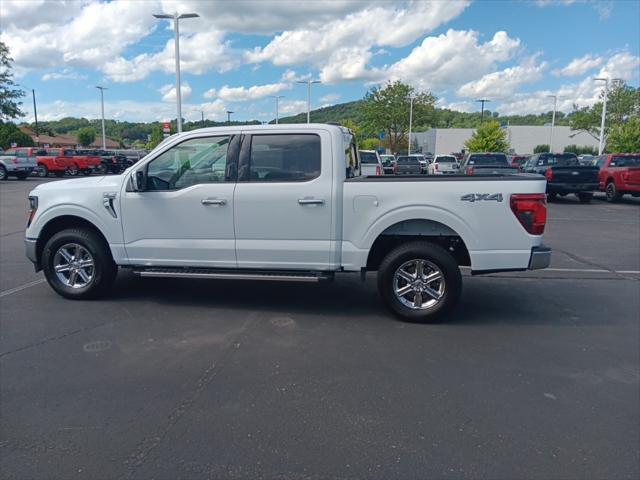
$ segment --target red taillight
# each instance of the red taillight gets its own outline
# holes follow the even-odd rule
[[[382,173],[382,169],[380,165],[378,165],[380,164],[376,165],[376,176],[380,176],[384,173]]]
[[[551,181],[553,178],[553,172],[551,168],[547,168],[545,172],[545,176],[547,180],[547,181]]]
[[[543,234],[546,222],[547,215],[546,198],[546,194],[513,194],[510,198],[510,203],[511,209],[519,221],[528,233],[535,235],[539,235]]]
[[[473,167],[468,167],[466,170],[466,174],[469,175],[473,175],[474,170]]]

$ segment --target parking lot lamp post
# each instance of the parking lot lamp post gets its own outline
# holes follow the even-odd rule
[[[553,140],[554,128],[556,111],[557,103],[557,95],[549,95],[548,97],[553,99],[553,104],[552,119],[550,132],[549,151],[550,153],[553,152]]]
[[[609,79],[607,78],[594,78],[594,81],[604,81],[605,83],[603,105],[601,117],[601,121],[599,141],[599,147],[598,154],[602,155],[604,147],[604,133],[606,113],[608,95]]]
[[[479,99],[475,101],[481,103],[481,124],[483,123],[484,111],[485,102],[486,103],[492,101],[488,99]]]
[[[408,143],[408,155],[412,154],[411,153],[411,145],[412,125],[412,117],[413,101],[416,97],[412,96],[410,98],[409,96],[410,104],[410,111],[409,122]]]
[[[275,124],[278,124],[279,122],[279,100],[280,98],[284,98],[284,96],[280,95],[271,95],[271,98],[275,98],[276,103],[276,107],[275,114],[276,112],[275,119]]]
[[[36,145],[39,141],[39,131],[37,113],[36,100],[35,93],[35,89],[31,88],[34,110],[35,131],[36,139]],[[14,85],[25,88],[29,89],[23,85],[17,83]]]
[[[171,15],[167,14],[153,14],[154,17],[160,19],[172,19],[174,22],[175,48],[176,82],[177,117],[177,132],[182,133],[181,97],[180,65],[179,36],[179,20],[182,19],[199,17],[198,13],[193,13],[181,14],[175,13]]]
[[[297,83],[307,84],[308,89],[307,108],[307,124],[311,123],[310,122],[311,99],[311,84],[317,84],[322,82],[319,80],[315,80],[307,79],[309,80],[301,81],[297,81]]]
[[[230,120],[230,115],[234,113],[233,111],[226,111],[228,117],[227,124],[230,125],[231,125]]]
[[[106,139],[105,127],[104,104],[104,97],[103,92],[108,88],[100,86],[96,86],[96,88],[100,90],[101,102],[101,113],[102,141],[102,149],[106,151]]]

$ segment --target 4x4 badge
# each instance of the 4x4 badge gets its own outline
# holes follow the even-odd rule
[[[486,193],[484,194],[480,194],[476,193],[476,194],[471,193],[462,196],[459,200],[472,202],[481,201],[492,201],[503,202],[503,196],[501,193],[491,194]]]

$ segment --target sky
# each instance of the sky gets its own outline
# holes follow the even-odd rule
[[[558,95],[558,110],[566,112],[596,102],[603,87],[593,77],[621,78],[633,86],[640,86],[640,0],[472,0],[468,1],[286,0],[59,0],[2,0],[0,7],[0,40],[6,43],[14,60],[15,81],[28,90],[35,89],[39,120],[55,120],[66,116],[100,118],[100,97],[97,85],[105,86],[105,117],[130,121],[165,121],[176,117],[175,67],[173,22],[154,18],[153,13],[198,13],[201,17],[180,21],[183,117],[189,120],[227,120],[227,110],[233,111],[232,119],[269,121],[275,117],[275,95],[280,95],[280,117],[307,111],[307,86],[296,81],[310,79],[322,81],[312,86],[311,109],[361,99],[370,89],[398,79],[421,91],[430,91],[438,98],[437,106],[466,112],[479,110],[478,98],[490,99],[487,109],[505,114],[541,113],[552,110],[552,95]],[[34,121],[31,96],[24,98],[25,121]]]

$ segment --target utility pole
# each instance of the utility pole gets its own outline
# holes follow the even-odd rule
[[[311,84],[317,84],[322,82],[319,80],[315,80],[307,79],[309,80],[301,81],[297,81],[297,83],[307,84],[308,95],[307,102],[307,124],[311,123],[310,122],[311,99]]]
[[[226,112],[228,117],[227,124],[230,125],[231,125],[230,120],[230,115],[234,113],[233,111],[229,111],[227,110]]]
[[[35,93],[35,89],[32,88],[32,93],[34,110],[35,126],[36,139],[36,143],[39,143],[39,131],[37,115],[36,100]]]
[[[602,114],[601,117],[601,123],[599,141],[599,155],[603,154],[605,144],[604,135],[606,115],[607,104],[608,98],[609,82],[609,78],[600,77],[598,78],[594,78],[594,81],[604,81],[605,83]],[[611,79],[612,84],[622,80],[618,78],[614,78],[616,79]]]
[[[204,120],[205,120],[204,117],[204,111],[201,111],[201,121],[202,127],[203,129],[205,125]]]
[[[154,17],[160,19],[172,19],[174,22],[175,49],[176,89],[177,113],[177,132],[182,133],[181,95],[180,61],[179,40],[179,20],[182,19],[199,17],[198,13],[193,13],[181,14],[175,13],[171,15],[167,14],[153,14]]]
[[[555,120],[556,111],[557,103],[557,95],[548,95],[548,98],[553,98],[553,106],[552,119],[550,133],[549,149],[549,153],[553,153],[553,139]]]
[[[269,97],[274,98],[275,98],[276,104],[276,108],[275,112],[276,112],[275,120],[275,124],[278,124],[279,122],[279,100],[280,98],[284,98],[284,96],[280,95],[272,95]]]
[[[416,97],[412,96],[410,98],[409,96],[410,104],[410,111],[409,126],[408,147],[408,155],[412,154],[411,153],[411,145],[412,125],[412,115],[413,101]]]
[[[108,88],[100,86],[96,86],[96,88],[100,90],[101,100],[101,107],[102,129],[102,149],[106,151],[106,135],[105,126],[104,105],[104,99],[103,92]]]
[[[487,103],[491,101],[492,100],[486,99],[479,99],[475,101],[481,103],[481,124],[483,123],[484,109],[485,103]]]

